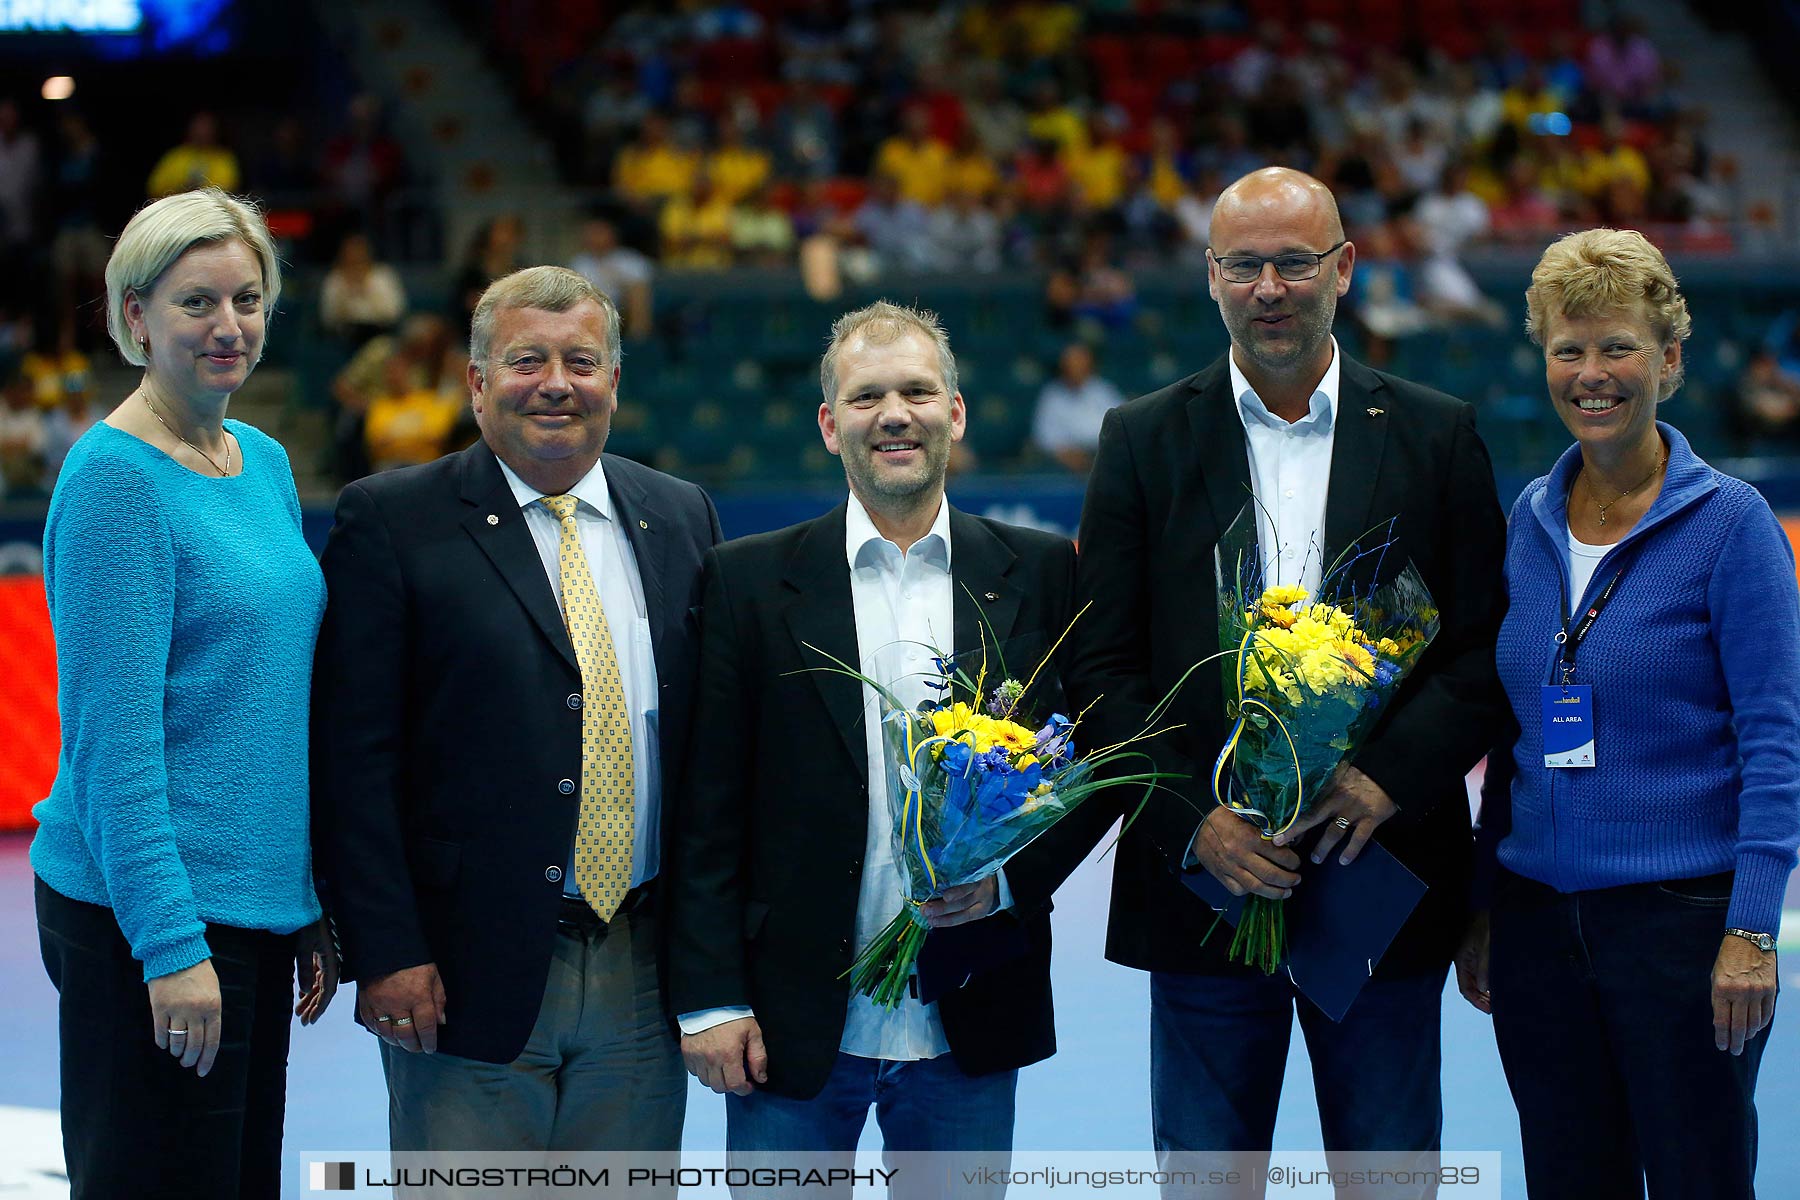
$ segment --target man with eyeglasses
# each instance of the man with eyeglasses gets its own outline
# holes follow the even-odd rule
[[[1462,778],[1489,746],[1504,709],[1491,660],[1500,619],[1503,517],[1471,405],[1348,359],[1331,333],[1338,301],[1349,288],[1356,257],[1328,188],[1301,172],[1272,167],[1249,174],[1222,192],[1212,217],[1207,283],[1231,337],[1230,353],[1192,376],[1115,409],[1106,417],[1081,519],[1080,602],[1091,605],[1076,672],[1077,704],[1099,701],[1090,718],[1097,745],[1123,740],[1190,666],[1216,652],[1214,545],[1254,500],[1266,581],[1316,589],[1339,552],[1392,535],[1383,580],[1412,560],[1441,608],[1443,628],[1369,741],[1314,812],[1276,843],[1213,801],[1209,781],[1227,730],[1219,670],[1202,667],[1181,689],[1153,751],[1159,768],[1188,778],[1150,800],[1123,833],[1114,880],[1107,956],[1151,973],[1153,1137],[1165,1163],[1193,1153],[1270,1150],[1294,1012],[1308,1044],[1326,1152],[1383,1150],[1433,1156],[1441,1134],[1439,1014],[1442,990],[1464,911],[1471,831]],[[1373,837],[1431,887],[1340,1025],[1300,996],[1287,977],[1228,962],[1229,929],[1214,931],[1215,913],[1178,880],[1183,871],[1207,871],[1234,895],[1291,896],[1328,854],[1352,861]],[[1419,1189],[1356,1194],[1420,1195]],[[1377,555],[1362,564],[1372,583]]]

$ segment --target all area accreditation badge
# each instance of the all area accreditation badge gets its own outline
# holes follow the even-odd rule
[[[1551,684],[1542,686],[1542,740],[1545,766],[1549,768],[1594,767],[1595,747],[1591,685]]]

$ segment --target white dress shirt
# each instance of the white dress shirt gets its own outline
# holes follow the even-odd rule
[[[624,693],[631,715],[634,775],[633,887],[655,877],[660,867],[660,800],[661,774],[658,734],[658,681],[643,588],[635,556],[621,521],[617,520],[600,460],[567,494],[577,497],[576,524],[613,641]],[[502,461],[499,467],[519,505],[560,609],[562,602],[560,559],[561,521],[539,500],[545,495],[528,485]],[[564,879],[564,894],[577,896],[571,843]]]
[[[1231,385],[1245,433],[1253,491],[1258,502],[1258,535],[1266,587],[1277,584],[1298,585],[1316,595],[1323,574],[1325,513],[1332,461],[1334,428],[1337,415],[1341,357],[1334,337],[1330,364],[1311,396],[1308,415],[1293,424],[1270,412],[1235,362],[1235,350],[1228,357]]]
[[[852,494],[846,513],[846,546],[861,673],[882,682],[909,708],[940,695],[926,683],[936,676],[935,652],[957,653],[948,501],[942,503],[929,533],[903,553],[877,530],[862,503]],[[864,855],[856,915],[857,955],[886,928],[905,903],[906,881],[895,853],[889,804],[886,750],[881,728],[882,701],[872,687],[864,684],[862,720],[868,766],[868,806]],[[899,1062],[933,1058],[949,1051],[936,1003],[924,1004],[909,994],[889,1011],[862,994],[851,993],[840,1051],[858,1056]],[[748,1006],[728,1006],[679,1014],[681,1033],[691,1036],[728,1021],[754,1015]],[[998,909],[1012,909],[1013,899],[1003,870],[996,875]]]

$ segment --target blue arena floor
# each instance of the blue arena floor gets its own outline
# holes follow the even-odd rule
[[[1101,954],[1111,859],[1085,863],[1056,896],[1054,976],[1060,1053],[1021,1075],[1017,1145],[1038,1149],[1141,1149],[1149,1144],[1147,976],[1105,962]],[[0,1106],[54,1110],[58,1102],[55,997],[39,962],[25,836],[0,837],[0,1037]],[[350,990],[346,988],[320,1025],[293,1033],[286,1141],[290,1158],[303,1149],[385,1149],[385,1094],[374,1042],[352,1023]],[[1488,1020],[1445,986],[1444,1032],[1445,1151],[1500,1151],[1506,1198],[1524,1198],[1517,1119],[1499,1064]],[[1758,1194],[1768,1200],[1800,1195],[1800,1023],[1791,1002],[1780,1007],[1763,1065],[1758,1096],[1763,1132]],[[1297,1033],[1284,1084],[1277,1148],[1317,1149],[1320,1139],[1307,1063]],[[685,1136],[688,1146],[716,1149],[724,1144],[722,1099],[692,1085]],[[0,1130],[0,1196],[57,1194],[21,1186],[15,1138]],[[1789,893],[1788,947],[1800,930],[1800,886]],[[1800,962],[1792,949],[1784,967],[1784,987],[1800,986]],[[290,1171],[284,1197],[298,1196],[296,1172]],[[27,1114],[0,1114],[23,1132]],[[867,1145],[877,1141],[872,1121],[864,1132]]]

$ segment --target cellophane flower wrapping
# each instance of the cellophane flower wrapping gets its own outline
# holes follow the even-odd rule
[[[882,720],[892,837],[906,890],[896,919],[862,952],[852,970],[853,988],[892,1008],[903,997],[928,931],[918,906],[953,886],[974,883],[998,872],[1006,861],[1078,805],[1092,790],[1093,762],[1074,755],[1075,721],[1060,712],[1033,719],[1018,709],[1022,684],[1003,679],[978,706],[958,698],[953,664],[947,664],[946,699],[909,711],[887,706]]]
[[[1216,547],[1218,620],[1229,736],[1214,769],[1214,797],[1271,838],[1290,828],[1322,801],[1332,775],[1357,752],[1440,628],[1439,613],[1427,587],[1410,561],[1379,586],[1359,588],[1356,581],[1381,578],[1392,530],[1377,529],[1325,570],[1316,597],[1294,586],[1265,586],[1254,508],[1249,506]],[[1251,894],[1246,901],[1229,954],[1271,975],[1286,957],[1285,911],[1280,901]]]

